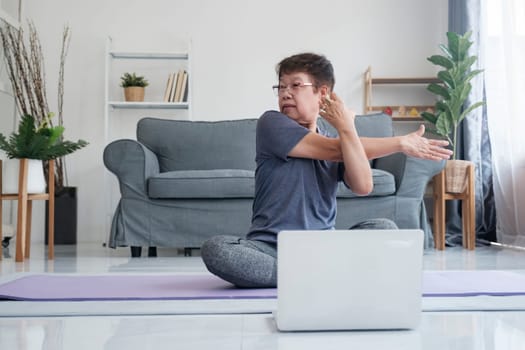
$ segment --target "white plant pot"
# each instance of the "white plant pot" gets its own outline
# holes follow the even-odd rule
[[[46,183],[43,168],[43,164],[42,160],[30,159],[28,161],[28,168],[27,191],[29,193],[45,193],[46,189]],[[2,193],[18,193],[18,184],[20,160],[18,159],[8,159],[3,161],[4,166],[2,184]]]

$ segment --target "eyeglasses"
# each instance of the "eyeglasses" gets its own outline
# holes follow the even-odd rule
[[[289,85],[285,85],[281,84],[272,86],[272,88],[276,96],[278,96],[284,94],[289,89],[293,95],[294,94],[297,93],[300,89],[301,88],[307,86],[313,86],[314,84],[309,82],[305,82],[305,83],[301,82],[297,82]]]

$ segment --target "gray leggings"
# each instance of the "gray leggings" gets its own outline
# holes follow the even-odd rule
[[[203,261],[210,272],[227,281],[241,288],[271,288],[276,287],[277,281],[277,244],[253,240],[248,240],[233,236],[215,236],[204,243],[201,248],[201,253]],[[354,225],[349,229],[399,229],[393,221],[386,219],[373,219]]]

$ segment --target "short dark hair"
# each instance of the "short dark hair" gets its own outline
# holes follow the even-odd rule
[[[279,80],[283,74],[290,74],[300,72],[306,73],[312,76],[315,81],[316,88],[325,83],[332,91],[335,84],[335,80],[333,67],[330,61],[325,56],[312,53],[300,53],[287,57],[277,64],[276,69]]]

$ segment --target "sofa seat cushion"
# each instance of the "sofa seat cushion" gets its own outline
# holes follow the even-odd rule
[[[372,169],[373,181],[374,186],[372,192],[367,196],[374,197],[387,196],[395,193],[395,181],[394,176],[390,173],[386,171],[378,169]],[[346,187],[344,183],[340,182],[337,194],[337,197],[345,198],[360,197],[354,193]]]
[[[173,198],[253,198],[254,194],[254,171],[249,170],[231,169],[217,169],[213,170],[192,170],[174,171],[161,173],[148,179],[148,196],[152,198],[162,199]]]

